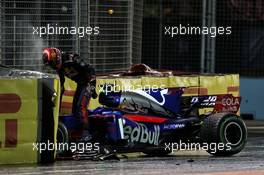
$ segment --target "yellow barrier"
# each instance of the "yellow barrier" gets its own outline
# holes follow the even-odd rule
[[[232,94],[235,96],[239,96],[239,74],[228,74],[226,75],[187,75],[179,76],[157,77],[151,77],[147,76],[139,77],[120,77],[116,78],[110,77],[97,77],[97,84],[96,91],[98,92],[104,88],[109,88],[113,90],[123,90],[145,88],[151,87],[153,88],[182,87],[186,87],[185,91],[183,95],[186,96],[207,95],[226,94]],[[76,87],[75,83],[68,79],[66,79],[65,86],[66,92],[64,93],[62,105],[62,114],[67,114],[71,113],[71,104],[73,99],[75,88]],[[100,105],[97,99],[91,101],[89,108],[94,109]],[[204,108],[200,110],[200,113],[204,113],[211,109]]]
[[[60,84],[58,79],[46,79],[44,80],[36,78],[0,78],[1,85],[0,88],[0,164],[36,163],[39,162],[50,162],[54,161],[55,151],[50,151],[40,154],[33,146],[34,143],[45,142],[49,139],[55,144],[58,119],[59,105],[59,98],[52,95],[55,106],[50,114],[44,109],[48,102],[46,98],[49,90],[51,90],[58,94],[60,93]],[[48,123],[43,122],[50,122],[54,123],[49,125],[53,127],[52,129],[48,128]],[[44,92],[47,94],[42,94]]]

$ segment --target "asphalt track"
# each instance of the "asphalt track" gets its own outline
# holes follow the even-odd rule
[[[0,166],[0,174],[22,174],[26,175],[37,174],[87,174],[99,175],[103,174],[112,175],[112,174],[127,175],[153,174],[157,175],[172,174],[193,174],[198,175],[202,174],[206,175],[210,174],[215,175],[230,175],[228,174],[237,175],[264,175],[264,127],[250,124],[249,130],[249,136],[247,144],[244,150],[240,153],[234,156],[228,157],[215,157],[210,155],[204,151],[179,151],[167,157],[150,157],[146,156],[142,153],[134,153],[118,156],[122,159],[119,161],[115,160],[101,161],[90,161],[86,160],[78,161],[71,160],[65,161],[58,161],[51,165],[40,165]]]

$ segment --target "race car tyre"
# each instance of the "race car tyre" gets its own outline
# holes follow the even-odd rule
[[[58,123],[57,138],[57,145],[64,144],[68,144],[69,142],[69,136],[68,131],[65,125],[61,122]],[[59,148],[62,148],[59,146],[56,151],[58,155],[59,154],[63,154],[65,150]]]
[[[207,143],[207,152],[213,155],[218,156],[230,156],[239,153],[245,146],[247,139],[247,129],[245,123],[236,115],[232,113],[215,113],[205,118],[204,121],[200,134],[201,140],[203,144]]]

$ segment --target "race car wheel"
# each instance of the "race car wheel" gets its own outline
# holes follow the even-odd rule
[[[245,146],[247,139],[247,129],[244,122],[237,115],[230,113],[215,113],[205,118],[204,121],[203,125],[201,129],[200,136],[203,143],[203,144],[207,142],[208,146],[207,152],[213,155],[218,156],[230,156],[240,152]]]
[[[57,146],[58,144],[57,149],[57,154],[63,154],[64,152],[64,150],[63,149],[59,149],[62,147],[58,145],[63,144],[68,144],[69,140],[69,136],[68,131],[65,125],[61,122],[60,121],[58,125],[57,136]]]

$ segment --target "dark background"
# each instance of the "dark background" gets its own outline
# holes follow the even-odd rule
[[[78,53],[98,70],[96,72],[105,72],[127,70],[134,63],[144,63],[156,69],[170,69],[187,72],[232,73],[238,73],[243,76],[260,77],[264,76],[264,0],[144,0],[121,0],[81,0],[77,1],[63,0],[26,0],[1,0],[0,5],[0,63],[9,66],[23,69],[42,70],[41,57],[42,49],[46,47],[57,47],[65,51],[74,51]],[[171,26],[187,25],[203,27],[203,20],[211,19],[213,15],[213,22],[215,26],[232,27],[232,35],[220,35],[215,38],[208,38],[208,42],[215,43],[214,47],[202,49],[202,35],[179,35],[172,38],[164,35],[164,26]],[[63,26],[100,26],[100,36],[86,36],[82,38],[71,35],[52,35],[40,37],[32,34],[32,26],[44,26],[48,24]],[[209,67],[214,66],[212,70],[202,70],[203,66],[201,65],[202,55],[210,54],[204,60],[211,59],[215,60],[215,66],[208,62]],[[215,2],[215,9],[204,5]],[[109,8],[115,10],[111,16],[108,12]],[[206,8],[213,9],[203,13]]]

